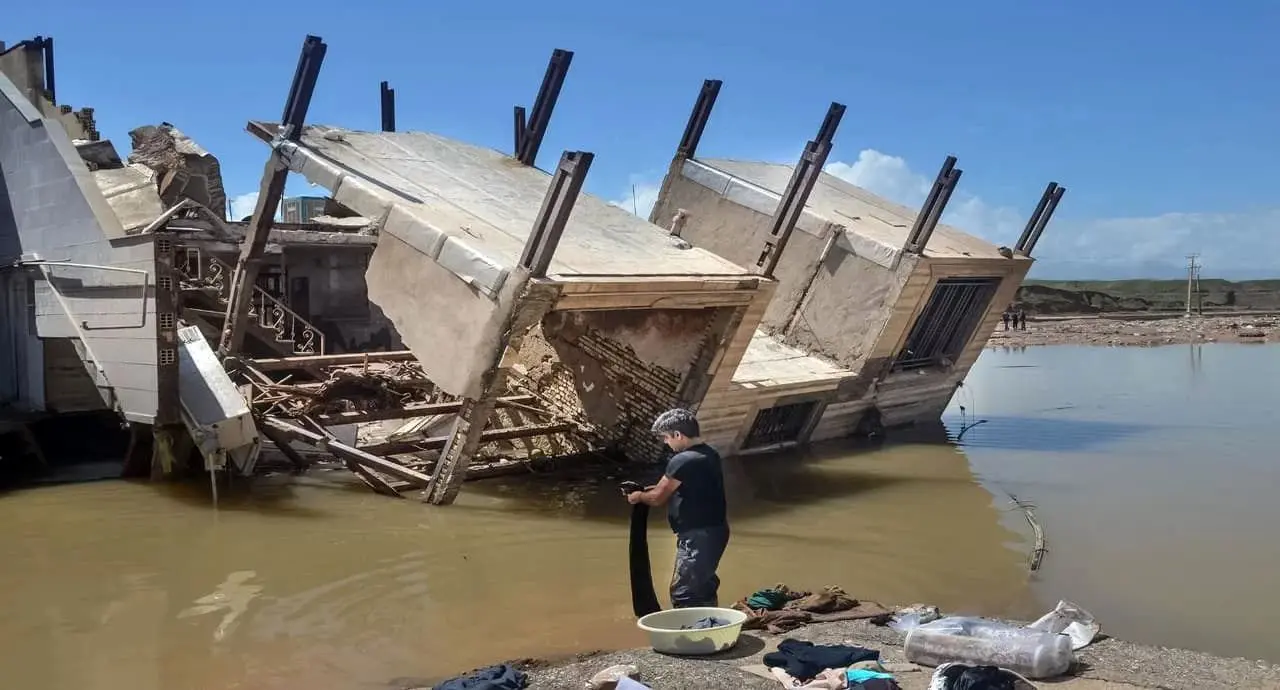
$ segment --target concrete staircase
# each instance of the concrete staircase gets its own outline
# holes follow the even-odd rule
[[[182,264],[178,266],[181,275],[182,307],[180,314],[183,320],[199,327],[206,337],[216,344],[220,338],[229,297],[231,280],[234,270],[230,265],[213,256],[201,255],[199,265]],[[285,303],[256,285],[252,297],[247,333],[280,355],[285,356],[326,354],[325,337],[321,330],[289,308]]]

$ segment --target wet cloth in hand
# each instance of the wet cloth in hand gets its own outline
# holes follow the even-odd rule
[[[842,669],[863,661],[879,660],[879,651],[854,646],[840,645],[819,645],[806,641],[801,641],[788,638],[779,643],[778,650],[765,655],[762,660],[764,664],[772,668],[783,668],[788,674],[801,681],[809,681],[826,669]]]
[[[493,666],[478,670],[468,675],[448,680],[434,686],[432,690],[522,690],[528,686],[528,680],[526,674],[506,664]]]
[[[653,583],[647,539],[647,533],[649,513],[649,506],[641,503],[632,506],[630,522],[629,555],[629,564],[631,593],[634,615],[638,618],[662,610]]]

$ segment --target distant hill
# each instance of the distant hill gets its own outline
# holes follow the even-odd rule
[[[1061,281],[1027,280],[1018,292],[1017,300],[1030,314],[1070,314],[1185,311],[1188,285],[1185,280],[1158,280],[1134,279],[1107,281]],[[1205,310],[1280,310],[1280,279],[1238,281],[1234,282],[1220,279],[1200,279],[1200,289]]]

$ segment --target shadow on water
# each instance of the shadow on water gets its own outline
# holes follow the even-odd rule
[[[1151,425],[1076,419],[1058,419],[1012,416],[985,416],[976,422],[965,424],[957,417],[946,420],[951,442],[965,448],[1057,452],[1088,452],[1150,431],[1156,428]]]

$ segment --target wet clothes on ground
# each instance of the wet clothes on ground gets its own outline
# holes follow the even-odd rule
[[[865,661],[879,661],[880,651],[846,645],[818,645],[811,642],[792,639],[788,638],[779,643],[777,651],[766,654],[763,658],[763,663],[770,668],[781,668],[800,681],[809,681],[826,669],[846,668],[854,664]]]
[[[475,671],[468,675],[448,680],[434,686],[432,690],[522,690],[528,686],[528,679],[526,674],[508,665],[503,664],[489,667]]]
[[[978,666],[953,662],[938,666],[930,683],[930,690],[1034,690],[1035,686],[1017,673],[994,666]]]

